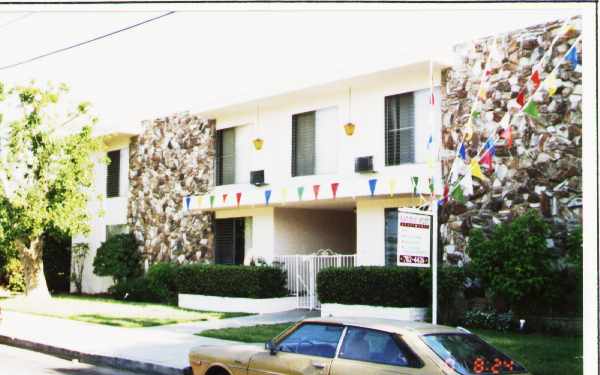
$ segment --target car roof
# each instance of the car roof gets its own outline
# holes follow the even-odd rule
[[[420,335],[439,333],[464,333],[466,331],[451,327],[440,325],[434,325],[429,323],[377,318],[343,317],[324,317],[320,318],[313,318],[305,319],[304,322],[348,325],[372,329],[397,333],[401,335],[407,333],[414,333]]]

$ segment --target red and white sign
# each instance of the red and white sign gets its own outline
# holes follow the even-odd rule
[[[397,264],[400,266],[420,267],[429,268],[431,265],[431,215],[406,212],[399,210],[398,219]]]

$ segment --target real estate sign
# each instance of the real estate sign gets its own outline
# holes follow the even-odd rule
[[[431,266],[431,243],[432,215],[404,211],[399,208],[398,218],[397,264],[400,266],[421,267],[428,268]]]

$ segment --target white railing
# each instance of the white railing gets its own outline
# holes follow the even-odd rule
[[[343,267],[354,267],[356,263],[356,255],[282,255],[273,257],[273,265],[277,266],[285,270],[287,277],[287,287],[289,294],[297,297],[298,304],[298,308],[314,310],[315,309],[320,309],[320,304],[318,297],[316,278],[319,271],[325,268],[334,267],[338,268]]]

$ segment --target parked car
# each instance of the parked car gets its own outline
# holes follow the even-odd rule
[[[421,375],[528,374],[524,367],[467,330],[423,323],[380,319],[352,318],[320,318],[301,321],[261,347],[253,345],[225,346],[205,346],[192,349],[189,355],[191,371],[195,375],[239,375],[278,374],[297,375],[301,374],[316,375],[386,374]]]

